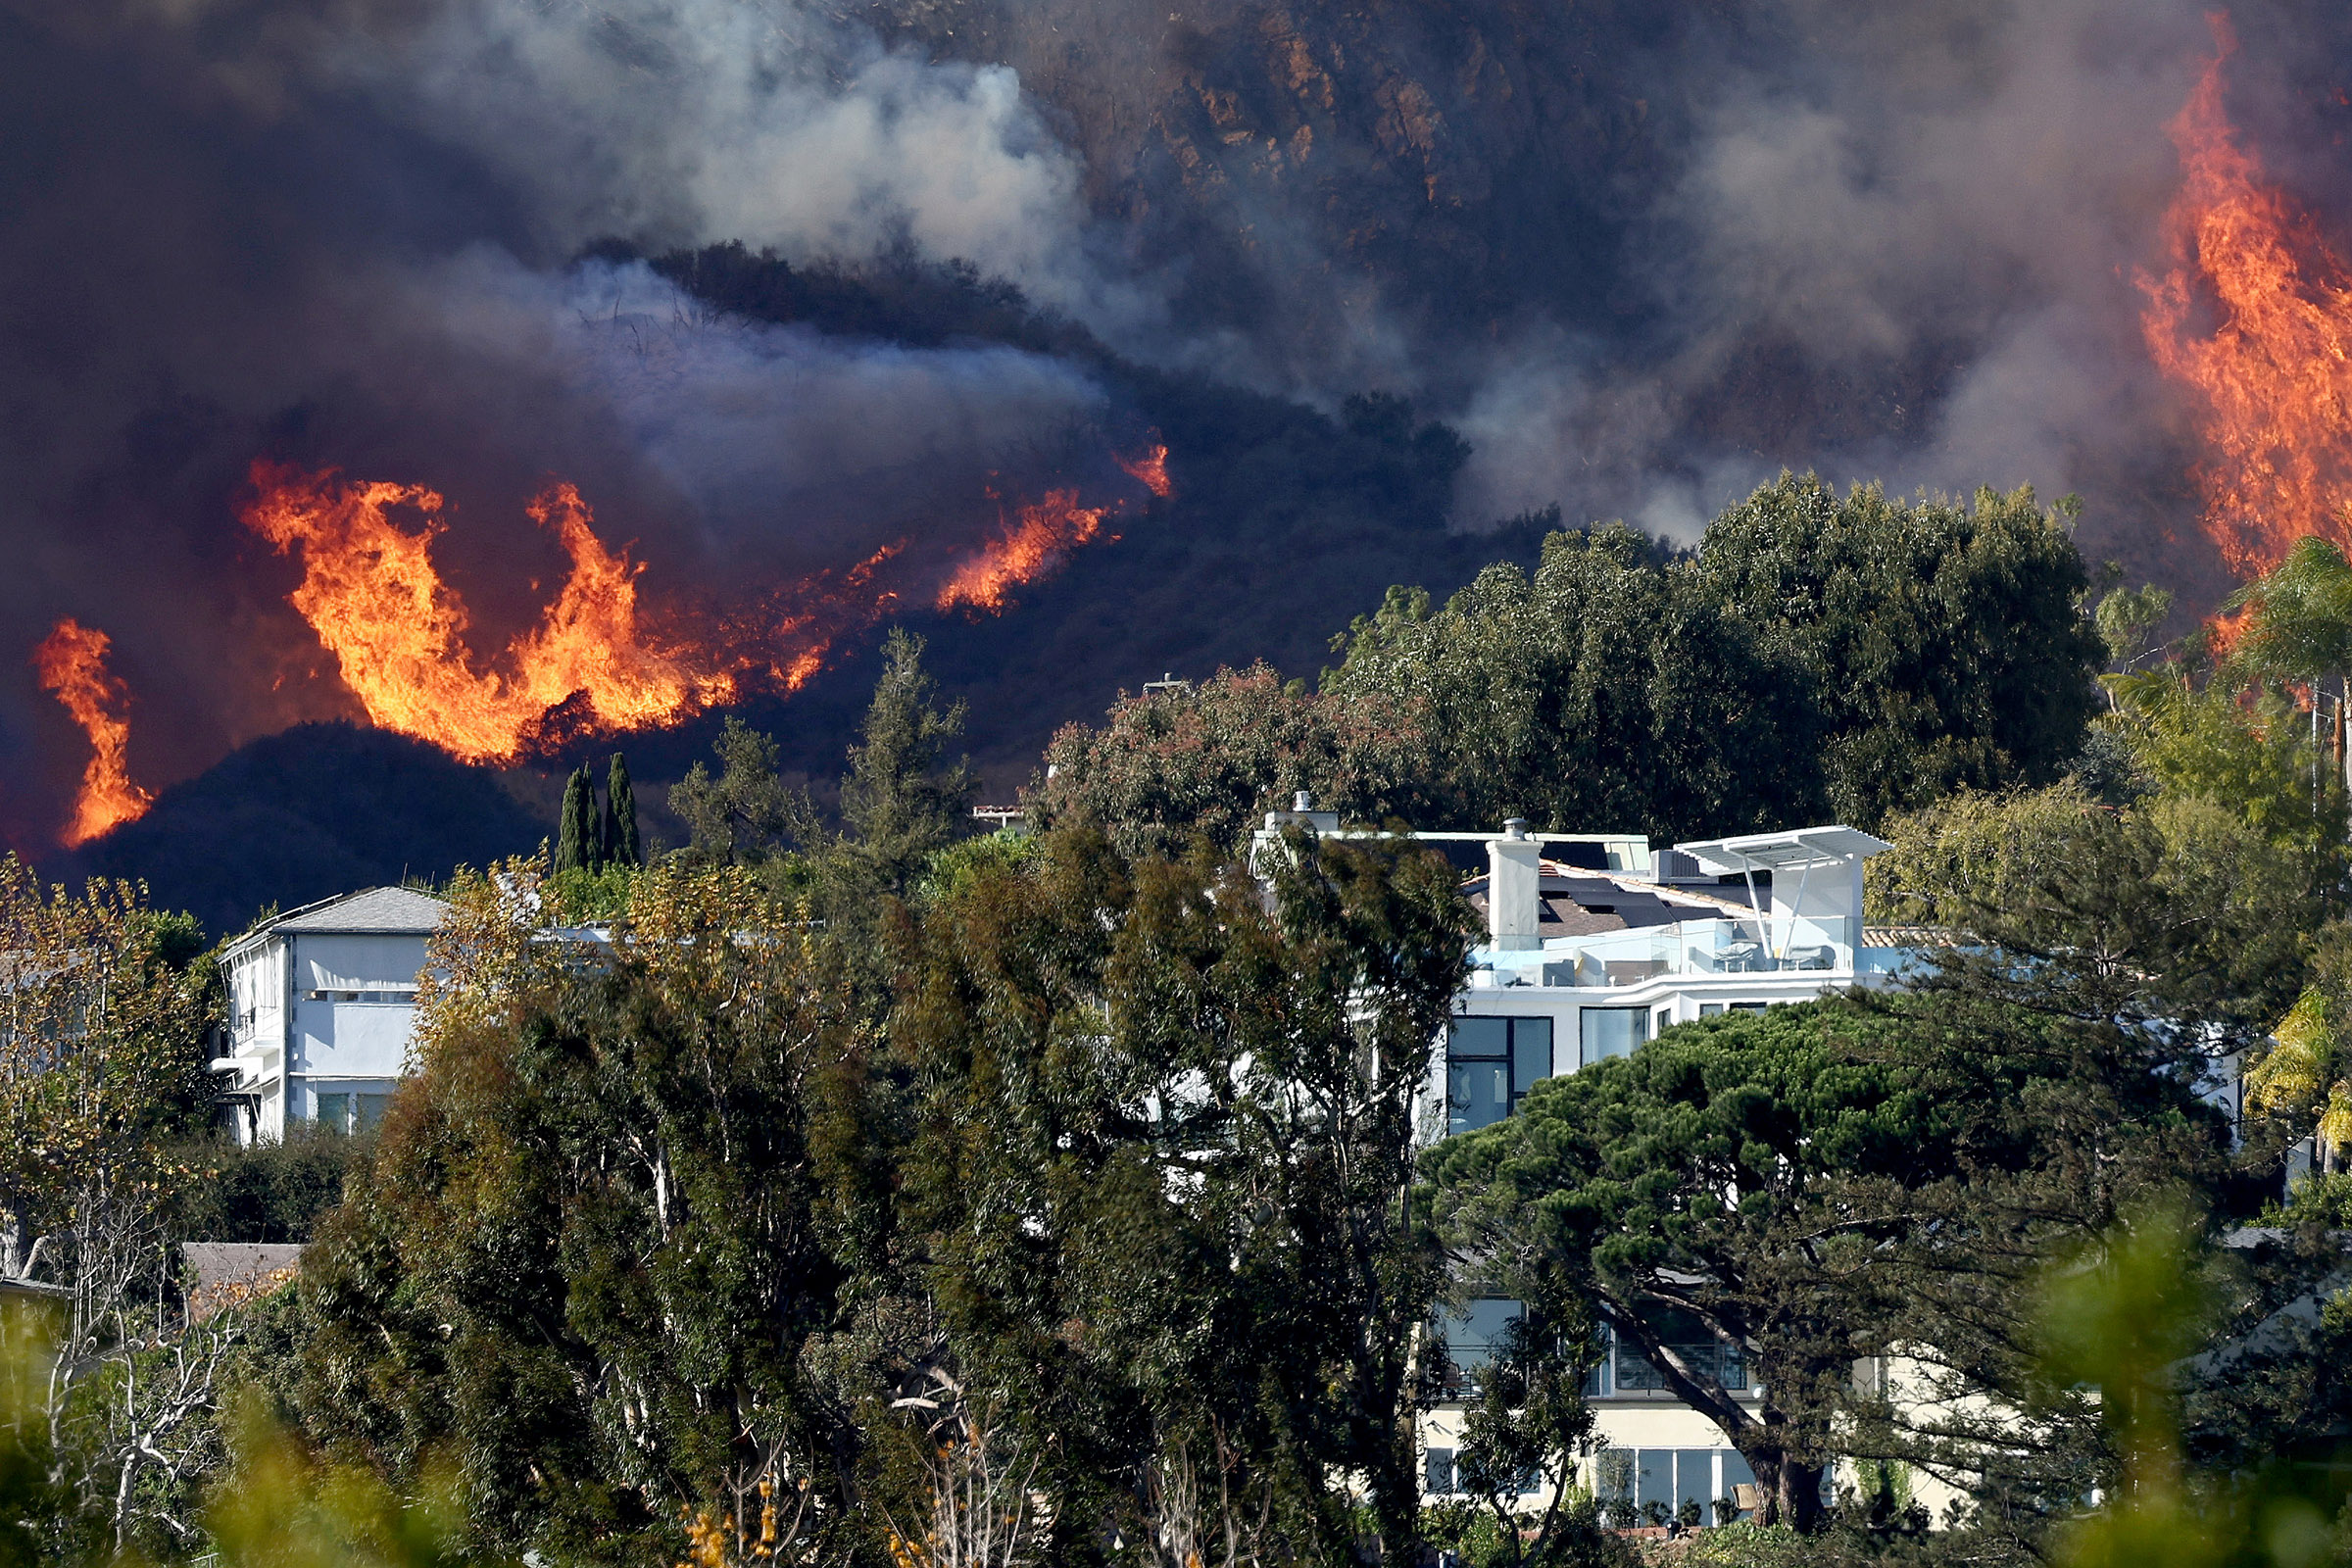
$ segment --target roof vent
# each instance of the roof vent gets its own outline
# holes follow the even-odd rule
[[[1300,790],[1295,793],[1294,810],[1298,813],[1307,813],[1311,808],[1311,791]]]
[[[1515,816],[1505,820],[1503,827],[1505,836],[1512,840],[1525,840],[1527,836],[1527,819]]]

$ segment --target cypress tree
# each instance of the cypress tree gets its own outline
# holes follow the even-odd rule
[[[643,852],[634,805],[632,785],[623,755],[616,753],[612,756],[608,776],[606,857],[608,861],[635,866],[643,863]]]
[[[588,818],[588,805],[583,797],[588,791],[588,770],[583,768],[564,780],[564,806],[555,818],[555,871],[568,872],[588,864],[588,857],[581,841],[581,823]]]
[[[586,869],[593,873],[601,871],[605,862],[603,827],[600,818],[599,802],[590,765],[583,760],[578,771],[581,789],[581,817],[579,825],[579,836],[582,847],[582,859]]]

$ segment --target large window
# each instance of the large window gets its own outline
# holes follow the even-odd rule
[[[1443,1341],[1443,1364],[1440,1378],[1445,1397],[1463,1397],[1477,1388],[1482,1371],[1493,1361],[1512,1324],[1524,1317],[1524,1303],[1512,1298],[1481,1298],[1468,1301],[1461,1313],[1445,1312],[1435,1323],[1437,1337]]]
[[[370,1131],[380,1122],[390,1097],[382,1093],[319,1093],[316,1097],[317,1118],[321,1127],[347,1133]]]
[[[1582,1063],[1589,1066],[1607,1057],[1628,1055],[1647,1039],[1649,1015],[1645,1007],[1588,1007],[1580,1010]]]
[[[1459,1133],[1489,1125],[1511,1113],[1534,1083],[1553,1074],[1552,1022],[1549,1018],[1510,1017],[1458,1017],[1451,1020],[1447,1046],[1448,1133]]]
[[[1612,1448],[1595,1455],[1592,1468],[1594,1497],[1615,1515],[1621,1512],[1635,1520],[1664,1522],[1694,1508],[1700,1523],[1717,1524],[1725,1515],[1715,1507],[1717,1499],[1735,1499],[1737,1487],[1753,1485],[1752,1469],[1735,1449]]]
[[[1750,1388],[1750,1370],[1739,1347],[1724,1345],[1690,1316],[1667,1308],[1643,1314],[1671,1349],[1698,1376],[1729,1390],[1744,1391]],[[1665,1377],[1632,1346],[1607,1332],[1608,1352],[1588,1378],[1587,1393],[1591,1396],[1628,1395],[1666,1390]]]

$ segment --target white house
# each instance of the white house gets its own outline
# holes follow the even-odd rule
[[[448,912],[444,902],[407,888],[376,888],[323,901],[257,925],[224,953],[230,1012],[229,1054],[213,1064],[216,1071],[232,1075],[225,1094],[242,1143],[281,1140],[289,1122],[309,1121],[351,1132],[373,1124],[409,1064],[418,976],[424,967],[426,941]]]
[[[1657,853],[1642,835],[1531,833],[1516,819],[1497,833],[1416,833],[1469,873],[1462,889],[1488,922],[1423,1094],[1422,1136],[1431,1142],[1507,1117],[1537,1081],[1628,1054],[1671,1024],[1805,1000],[1853,986],[1886,984],[1916,956],[1895,932],[1863,929],[1863,870],[1868,858],[1892,846],[1840,824],[1685,843]],[[1705,1521],[1753,1475],[1713,1421],[1670,1395],[1645,1359],[1611,1346],[1588,1386],[1602,1450],[1583,1460],[1577,1483],[1601,1494],[1662,1504],[1670,1514],[1694,1501]],[[1422,1417],[1428,1494],[1451,1494],[1465,1394],[1519,1303],[1490,1298],[1440,1324],[1451,1360],[1450,1397]],[[1752,1390],[1752,1369],[1693,1323],[1680,1339],[1662,1322],[1680,1355],[1737,1393]],[[1274,853],[1288,827],[1339,837],[1338,816],[1312,810],[1303,796],[1293,812],[1269,814],[1252,856]]]
[[[1912,959],[1913,951],[1862,926],[1863,864],[1889,844],[1849,827],[1832,825],[1680,844],[1659,855],[1638,836],[1531,834],[1515,821],[1497,835],[1444,835],[1484,845],[1486,867],[1463,890],[1487,916],[1487,933],[1432,1068],[1423,1132],[1432,1140],[1506,1117],[1536,1081],[1625,1054],[1671,1024],[1886,982]],[[1715,1503],[1754,1478],[1712,1421],[1674,1397],[1642,1357],[1611,1348],[1588,1387],[1603,1450],[1585,1461],[1578,1483],[1600,1494],[1661,1503],[1670,1513],[1694,1500],[1710,1524]],[[1518,1307],[1515,1300],[1484,1299],[1443,1325],[1455,1369],[1471,1377]],[[1445,1402],[1423,1418],[1429,1491],[1449,1494],[1463,1406]],[[1677,1351],[1735,1392],[1750,1389],[1752,1374],[1740,1355],[1692,1324]]]

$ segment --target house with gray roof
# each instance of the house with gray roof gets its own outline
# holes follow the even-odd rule
[[[385,887],[343,895],[263,921],[232,944],[223,955],[230,1008],[227,1054],[212,1063],[224,1080],[224,1098],[241,1143],[283,1140],[291,1123],[350,1132],[373,1125],[410,1063],[418,977],[425,966],[426,942],[449,912],[445,902],[414,889]]]

